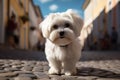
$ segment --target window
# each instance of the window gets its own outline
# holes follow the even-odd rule
[[[23,7],[23,5],[22,0],[17,0],[20,6]]]

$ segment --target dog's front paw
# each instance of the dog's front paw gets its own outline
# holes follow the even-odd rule
[[[60,70],[54,69],[55,68],[50,68],[48,74],[53,75],[60,74]]]
[[[66,72],[65,75],[68,76],[72,76],[73,74],[69,72]]]
[[[64,74],[67,76],[72,76],[76,74],[77,73],[67,72]]]
[[[77,71],[75,70],[73,71],[66,71],[65,74],[67,76],[72,76],[77,74]]]

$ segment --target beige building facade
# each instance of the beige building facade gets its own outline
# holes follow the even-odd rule
[[[84,5],[83,3],[84,14],[84,18],[85,26],[87,26],[91,24],[93,25],[93,31],[92,31],[90,39],[92,39],[89,41],[92,41],[92,46],[94,43],[95,42],[99,43],[101,38],[102,40],[106,35],[109,36],[110,39],[112,36],[112,29],[114,26],[118,34],[118,38],[117,43],[120,44],[120,22],[119,24],[120,18],[120,0],[85,0]]]
[[[23,49],[29,49],[29,30],[32,23],[31,24],[30,19],[32,16],[32,15],[30,16],[28,15],[30,14],[29,11],[30,10],[29,3],[34,2],[31,0],[0,0],[0,44],[4,44],[6,43],[5,40],[6,33],[5,31],[7,23],[7,22],[10,18],[13,13],[16,17],[16,21],[18,24],[18,26],[19,30],[18,28],[19,41],[18,48]],[[42,22],[42,17],[40,13],[39,15],[41,16],[39,18]],[[36,25],[38,25],[38,19],[36,19]],[[35,14],[36,16],[36,13],[33,13],[33,16]],[[33,19],[34,22],[34,18],[31,18]],[[35,7],[35,5],[32,6]],[[35,12],[36,12],[36,11],[34,8]]]

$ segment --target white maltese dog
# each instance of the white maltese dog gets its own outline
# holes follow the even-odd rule
[[[52,13],[46,17],[46,18],[39,26],[41,30],[43,35],[46,39],[45,50],[46,57],[49,63],[50,68],[49,70],[49,74],[60,74],[61,72],[62,67],[64,71],[65,76],[66,75],[72,75],[76,74],[76,66],[75,68],[76,62],[80,59],[81,53],[81,51],[83,42],[82,40],[82,45],[79,37],[83,26],[83,20],[78,16],[79,15],[75,13],[70,9],[65,12],[61,13]]]

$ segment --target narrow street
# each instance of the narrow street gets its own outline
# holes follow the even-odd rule
[[[98,0],[0,0],[0,80],[120,80],[120,0],[102,0],[104,1]],[[78,36],[78,33],[80,33],[81,43],[85,43],[80,60],[76,63],[77,73],[75,76],[65,76],[62,69],[62,75],[48,75],[49,65],[46,59],[45,53],[41,51],[37,51],[38,49],[43,50],[45,46],[46,38],[56,45],[58,44],[62,47],[69,45]],[[59,39],[59,37],[65,39]],[[77,46],[74,48],[78,48]],[[74,52],[73,48],[72,49]]]
[[[72,76],[58,75],[48,75],[47,72],[49,68],[48,63],[45,58],[45,54],[43,52],[37,51],[15,50],[5,49],[1,49],[0,52],[0,80],[120,80],[120,56],[119,52],[112,51],[114,52],[108,51],[110,52],[105,51],[99,52],[95,51],[87,52],[82,52],[82,56],[80,61],[78,62],[76,66],[77,66],[77,70],[78,72],[76,76]]]

